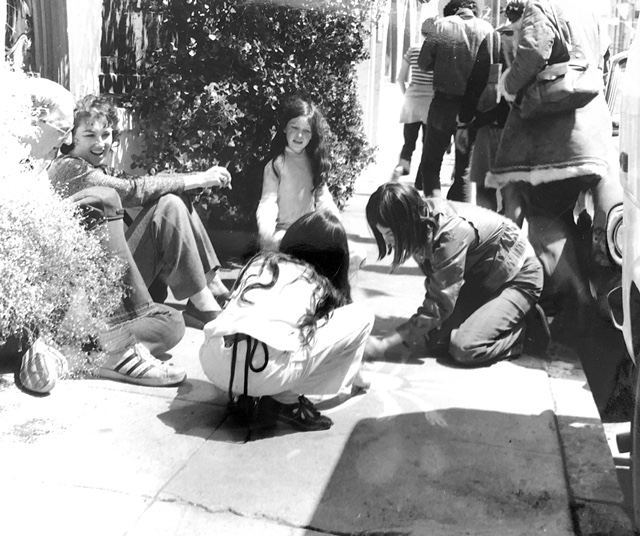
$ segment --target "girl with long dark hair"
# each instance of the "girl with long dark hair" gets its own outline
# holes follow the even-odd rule
[[[349,253],[345,229],[335,215],[325,211],[307,214],[292,224],[284,235],[278,252],[264,252],[256,256],[243,268],[229,301],[218,318],[205,327],[205,342],[200,351],[200,359],[205,373],[215,386],[229,392],[232,407],[238,403],[258,405],[258,416],[270,423],[283,422],[303,431],[328,429],[332,424],[331,419],[319,413],[305,395],[329,396],[337,394],[352,384],[360,368],[365,343],[373,325],[373,315],[364,308],[351,302],[349,279]]]
[[[382,339],[370,337],[366,352],[368,357],[381,358],[405,346],[418,352],[445,349],[458,364],[465,366],[487,365],[499,360],[519,356],[523,351],[544,352],[549,339],[549,330],[541,309],[537,305],[543,282],[542,268],[526,238],[515,224],[499,214],[475,205],[450,201],[440,198],[423,198],[415,188],[401,183],[388,183],[378,188],[369,199],[366,209],[367,220],[377,242],[380,258],[393,253],[393,269],[413,257],[426,277],[424,301],[415,314],[394,333]],[[525,349],[524,344],[529,338],[531,344]]]
[[[330,168],[330,162],[324,139],[325,121],[319,109],[313,104],[298,97],[294,97],[285,102],[279,124],[271,146],[271,159],[264,168],[262,196],[256,214],[261,245],[266,249],[276,249],[286,230],[292,223],[305,214],[318,210],[328,210],[339,217],[339,213],[327,186],[327,174]]]

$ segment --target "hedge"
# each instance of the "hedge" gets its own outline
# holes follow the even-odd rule
[[[233,176],[233,190],[213,197],[207,208],[212,225],[248,230],[255,229],[254,213],[261,192],[262,170],[267,159],[281,104],[287,97],[296,94],[312,101],[322,109],[329,127],[328,139],[334,165],[329,177],[329,188],[341,208],[353,194],[354,182],[364,168],[373,161],[374,150],[364,136],[361,106],[358,101],[356,65],[368,57],[366,44],[371,13],[376,11],[376,0],[327,0],[323,2],[304,0],[273,1],[187,0],[155,0],[160,22],[160,46],[150,54],[142,74],[143,85],[129,94],[128,103],[140,115],[145,141],[145,152],[134,157],[136,166],[149,170],[187,171],[204,169],[215,164],[228,166]]]

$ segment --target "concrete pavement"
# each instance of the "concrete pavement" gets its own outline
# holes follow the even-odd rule
[[[225,422],[225,395],[208,384],[197,360],[203,333],[189,328],[184,339],[172,354],[173,361],[188,369],[188,380],[177,388],[149,388],[96,379],[62,381],[48,397],[33,397],[16,389],[11,374],[0,375],[0,534],[29,536],[34,534],[162,536],[199,535],[484,535],[631,535],[615,473],[598,413],[577,357],[567,348],[554,343],[549,358],[524,357],[477,370],[455,369],[445,358],[406,355],[394,362],[369,362],[365,366],[372,383],[368,392],[323,409],[336,423],[326,432],[297,433],[283,426],[244,444],[245,431]],[[369,262],[357,277],[353,299],[366,302],[377,315],[375,334],[384,334],[412,313],[423,298],[423,279],[415,265],[409,263],[390,276],[388,262],[376,262],[375,246],[364,219],[364,207],[369,195],[390,173],[395,155],[382,151],[378,163],[358,181],[356,192],[344,215],[350,238],[368,248]]]
[[[598,415],[578,362],[555,347],[559,360],[524,357],[478,370],[456,369],[444,358],[405,356],[396,362],[373,362],[365,365],[373,384],[367,393],[325,410],[336,423],[328,432],[296,433],[283,427],[244,444],[245,431],[224,422],[226,397],[206,382],[197,358],[203,332],[190,329],[173,354],[173,361],[189,370],[188,381],[176,388],[145,388],[96,379],[62,381],[48,397],[32,397],[16,389],[10,375],[0,376],[0,448],[4,462],[0,474],[0,526],[5,534],[170,535],[414,534],[423,535],[625,534],[625,519],[620,507],[622,500]],[[389,276],[387,263],[375,263],[374,245],[363,220],[364,203],[378,183],[376,172],[363,177],[344,218],[352,239],[367,245],[370,262],[359,274],[354,299],[366,301],[378,316],[375,332],[382,335],[411,313],[422,299],[423,281],[416,266],[409,264]]]

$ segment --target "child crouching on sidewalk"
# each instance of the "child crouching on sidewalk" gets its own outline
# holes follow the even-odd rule
[[[200,358],[205,374],[216,387],[229,393],[231,409],[242,415],[242,410],[249,405],[255,407],[260,424],[269,425],[282,422],[302,431],[325,430],[332,425],[331,419],[320,414],[305,395],[335,395],[353,383],[360,369],[365,343],[373,325],[373,315],[362,306],[352,303],[348,276],[349,258],[346,233],[341,223],[331,212],[310,212],[291,225],[284,235],[278,252],[263,252],[252,259],[243,269],[228,303],[218,318],[205,327],[205,342],[200,351]]]

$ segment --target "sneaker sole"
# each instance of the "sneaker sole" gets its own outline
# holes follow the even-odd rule
[[[143,386],[164,387],[175,386],[183,382],[186,378],[186,373],[181,377],[183,378],[170,380],[171,379],[153,378],[138,378],[119,373],[112,370],[100,367],[98,371],[98,375],[100,378],[119,381]]]

